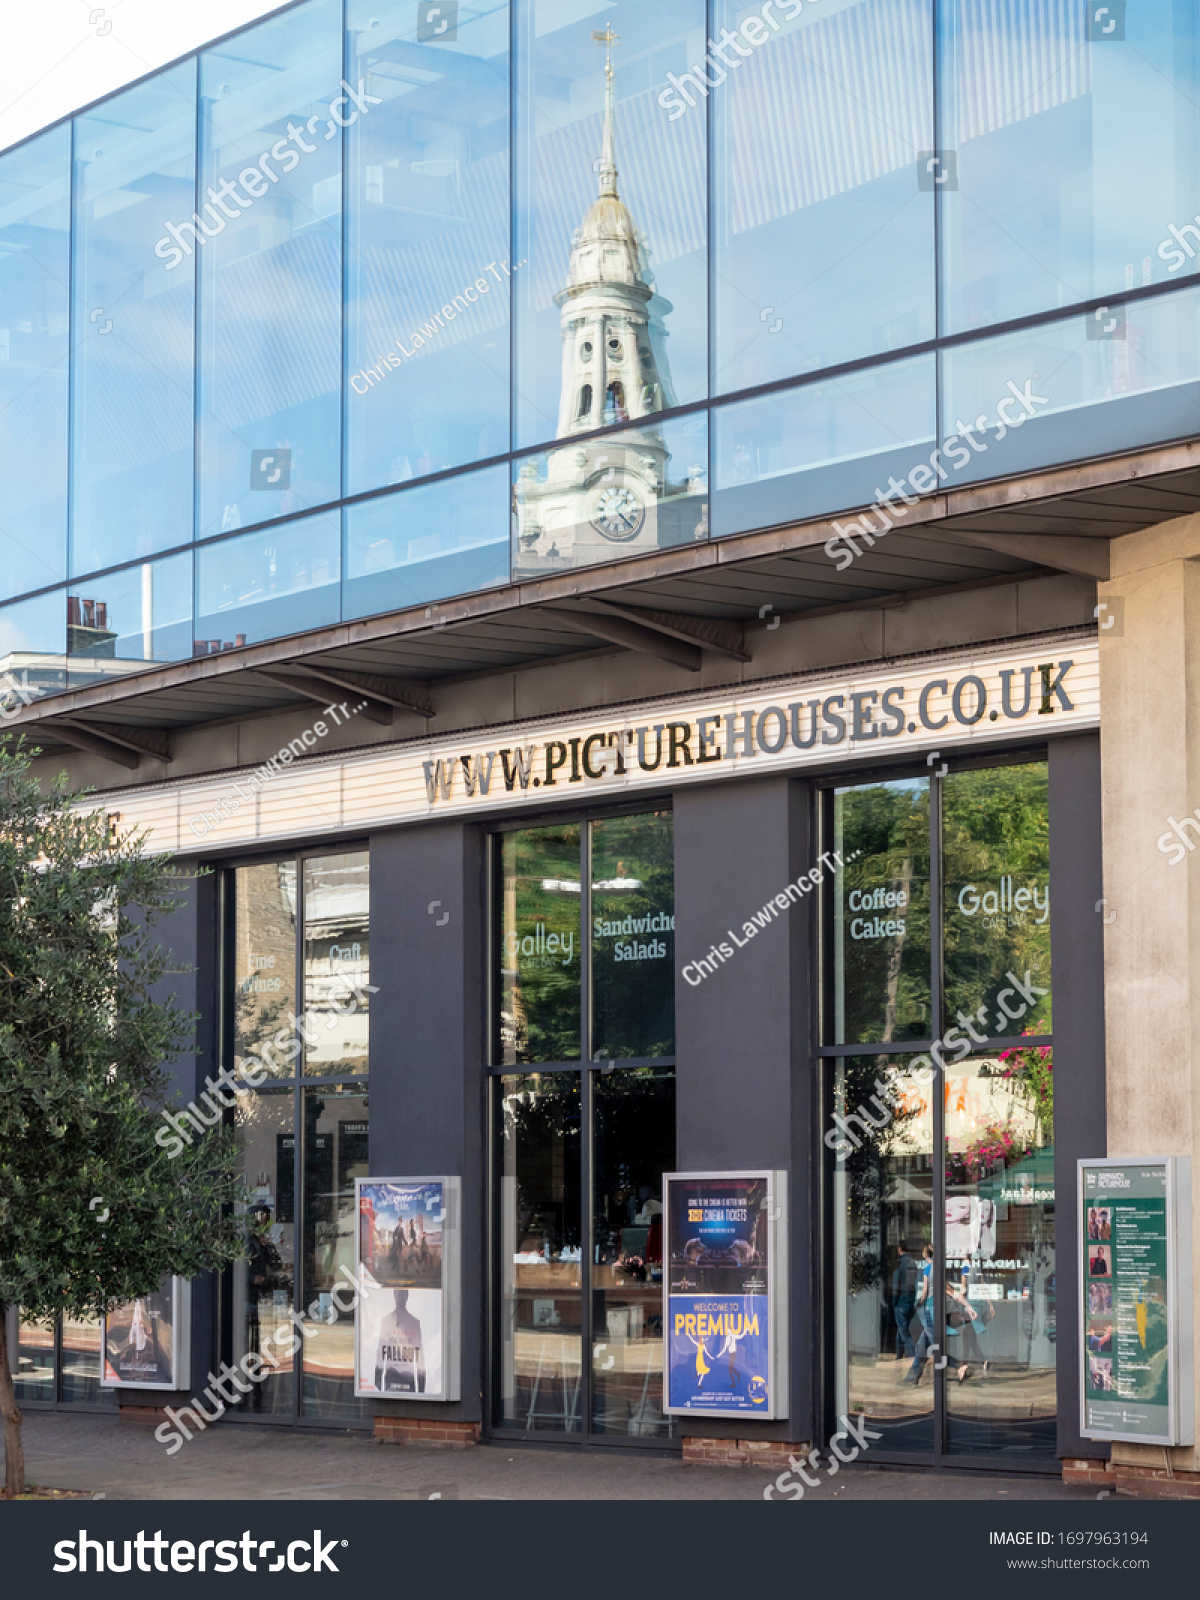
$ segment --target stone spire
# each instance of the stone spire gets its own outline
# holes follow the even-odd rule
[[[612,58],[612,47],[621,41],[608,24],[603,31],[593,31],[592,39],[606,46],[605,81],[605,113],[603,150],[600,169],[600,197],[618,198],[614,137],[614,72]]]

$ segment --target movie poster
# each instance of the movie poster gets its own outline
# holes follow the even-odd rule
[[[667,1317],[668,1408],[713,1414],[772,1414],[770,1326],[770,1184],[766,1175],[720,1177],[669,1176],[666,1183],[668,1226],[666,1277]]]
[[[179,1278],[168,1276],[161,1283],[158,1291],[113,1308],[105,1319],[103,1347],[104,1367],[102,1381],[103,1387],[134,1386],[174,1389],[188,1385],[181,1331],[186,1318],[185,1298]]]
[[[358,1396],[383,1395],[437,1400],[449,1398],[446,1369],[446,1308],[445,1255],[447,1239],[446,1184],[441,1180],[414,1181],[361,1179],[358,1183],[358,1258],[361,1289],[356,1325]]]

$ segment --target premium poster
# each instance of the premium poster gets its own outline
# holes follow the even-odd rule
[[[1175,1191],[1177,1162],[1170,1160],[1080,1162],[1081,1339],[1081,1383],[1085,1436],[1170,1444],[1190,1441],[1190,1426],[1180,1411],[1181,1383],[1190,1391],[1190,1342],[1181,1337],[1178,1276],[1179,1242],[1176,1233],[1182,1199]],[[1186,1352],[1186,1376],[1180,1364]]]
[[[189,1286],[177,1277],[167,1276],[157,1292],[115,1307],[104,1320],[102,1386],[175,1389],[188,1386],[187,1331],[189,1312]]]
[[[665,1350],[668,1411],[770,1417],[780,1415],[774,1372],[773,1294],[778,1293],[778,1223],[782,1214],[782,1175],[763,1172],[722,1175],[668,1175],[664,1181],[667,1222],[665,1288],[667,1305]]]
[[[434,1401],[457,1398],[451,1355],[455,1295],[453,1236],[450,1216],[457,1179],[410,1179],[358,1179],[357,1264],[361,1290],[356,1320],[356,1395],[384,1395]]]

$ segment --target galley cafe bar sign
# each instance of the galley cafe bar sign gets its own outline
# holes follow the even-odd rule
[[[455,814],[482,813],[575,797],[667,790],[695,781],[837,764],[858,757],[892,761],[905,750],[918,754],[1096,727],[1099,722],[1098,647],[1093,637],[1066,633],[1014,650],[930,653],[841,677],[812,673],[771,680],[747,690],[735,686],[459,733],[390,742],[321,757],[296,739],[293,766],[284,758],[265,782],[262,768],[121,791],[120,826],[145,828],[148,849],[206,853],[252,841],[283,840]]]

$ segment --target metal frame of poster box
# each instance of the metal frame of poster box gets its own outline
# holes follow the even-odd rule
[[[169,1282],[173,1316],[172,1329],[172,1364],[171,1381],[155,1382],[142,1379],[108,1378],[107,1371],[108,1314],[101,1321],[101,1362],[100,1387],[119,1390],[152,1389],[175,1391],[187,1388],[191,1385],[191,1279],[170,1274],[165,1281]]]
[[[783,1169],[740,1169],[675,1172],[663,1175],[664,1222],[663,1241],[663,1415],[735,1419],[739,1422],[774,1421],[786,1419],[789,1414],[788,1369],[788,1250],[787,1171]],[[677,1182],[708,1181],[753,1181],[762,1179],[767,1183],[768,1258],[767,1267],[769,1393],[767,1408],[761,1412],[708,1410],[670,1406],[670,1281],[672,1252],[670,1186]]]
[[[1194,1443],[1193,1295],[1181,1295],[1180,1266],[1192,1262],[1192,1182],[1190,1157],[1160,1156],[1081,1159],[1077,1160],[1077,1192],[1079,1240],[1085,1231],[1084,1170],[1161,1166],[1165,1171],[1169,1359],[1168,1364],[1168,1410],[1170,1433],[1165,1435],[1138,1434],[1089,1428],[1086,1390],[1087,1246],[1080,1248],[1078,1305],[1080,1309],[1080,1333],[1077,1347],[1080,1435],[1090,1439],[1174,1447]],[[1113,1237],[1114,1263],[1116,1241]]]
[[[354,1398],[400,1400],[434,1405],[459,1401],[461,1394],[460,1354],[461,1348],[461,1177],[434,1174],[427,1176],[369,1176],[355,1178],[355,1280],[361,1301],[363,1270],[361,1259],[361,1191],[363,1186],[393,1185],[399,1187],[414,1187],[424,1184],[441,1184],[443,1189],[442,1302],[441,1352],[442,1356],[442,1392],[438,1394],[382,1392],[375,1388],[362,1389],[360,1377],[360,1303],[356,1303],[354,1321]]]

